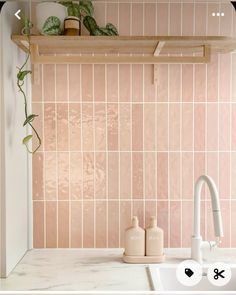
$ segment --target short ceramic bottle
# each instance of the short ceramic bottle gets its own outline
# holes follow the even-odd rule
[[[145,254],[145,232],[139,225],[138,219],[135,215],[132,219],[132,226],[125,231],[125,255],[128,256],[144,256]]]
[[[151,217],[150,225],[146,230],[146,256],[162,256],[163,254],[163,235],[164,237],[163,231],[161,228],[157,227],[157,221],[156,217]]]

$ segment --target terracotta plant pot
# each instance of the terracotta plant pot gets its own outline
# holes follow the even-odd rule
[[[79,35],[81,35],[81,23],[78,17],[70,16],[66,18],[64,22],[64,35],[74,36]]]

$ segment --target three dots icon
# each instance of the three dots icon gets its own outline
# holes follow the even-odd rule
[[[215,17],[215,16],[220,17],[221,16],[225,16],[224,12],[212,12],[212,16]]]

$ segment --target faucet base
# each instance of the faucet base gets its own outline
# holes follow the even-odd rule
[[[192,240],[191,253],[191,259],[192,259],[199,263],[202,263],[201,244],[202,246],[202,238],[203,237],[199,236],[198,237],[192,236]]]

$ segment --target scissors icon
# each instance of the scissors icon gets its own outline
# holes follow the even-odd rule
[[[216,275],[214,277],[215,280],[218,280],[219,277],[224,278],[226,278],[223,276],[223,272],[224,274],[225,270],[220,271],[216,268],[215,270],[214,268],[214,271]]]

